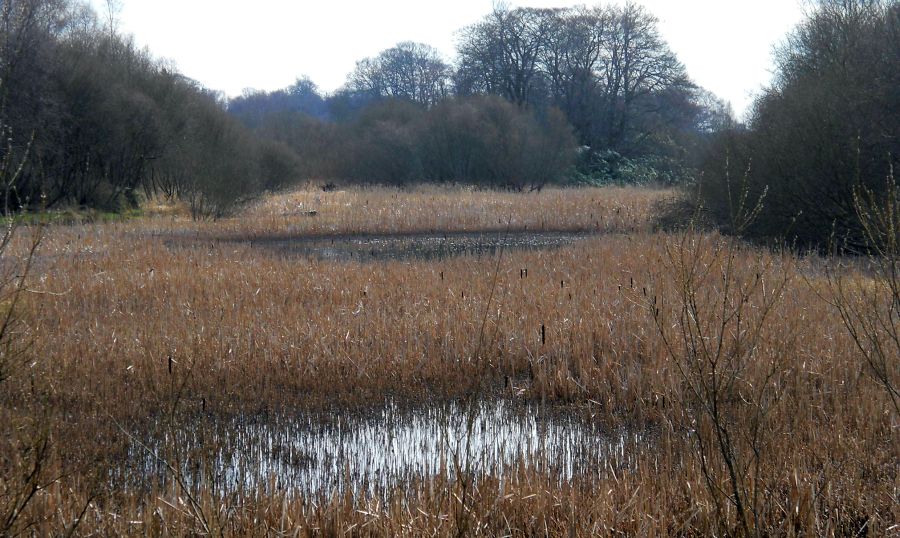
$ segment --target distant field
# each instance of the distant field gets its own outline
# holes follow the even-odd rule
[[[329,192],[303,190],[267,197],[233,218],[197,224],[174,213],[106,224],[47,227],[37,254],[22,324],[32,353],[11,393],[0,395],[0,421],[45,425],[53,444],[45,467],[60,478],[30,508],[37,534],[58,534],[87,507],[78,532],[103,534],[352,535],[705,535],[722,532],[721,521],[738,525],[734,510],[717,504],[709,486],[729,491],[727,474],[703,468],[720,465],[712,447],[697,447],[689,414],[695,412],[691,381],[715,383],[717,372],[680,376],[685,323],[694,323],[745,360],[720,404],[731,423],[765,412],[765,431],[734,446],[760,448],[765,457],[743,471],[746,490],[759,492],[758,526],[776,534],[849,534],[863,521],[874,535],[896,532],[899,430],[887,410],[885,393],[864,373],[851,340],[829,300],[822,259],[769,252],[708,233],[685,235],[653,231],[652,216],[657,203],[676,196],[674,191],[624,188],[551,189],[529,194],[434,188],[405,191],[380,188]],[[381,443],[383,437],[404,436],[405,446],[387,443],[384,449],[437,454],[437,460],[384,467],[402,457],[373,455],[364,448]],[[698,320],[680,315],[687,270],[696,271],[697,292],[689,298],[705,317]],[[743,319],[729,316],[730,308],[741,303]],[[465,440],[475,440],[482,453],[471,453]],[[492,444],[504,435],[515,448]],[[847,277],[865,283],[861,272]]]

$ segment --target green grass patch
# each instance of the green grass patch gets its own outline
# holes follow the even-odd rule
[[[66,208],[41,211],[30,211],[18,214],[14,217],[20,224],[27,225],[64,225],[121,222],[144,216],[144,212],[140,207],[116,212],[112,211],[104,211],[91,208]]]

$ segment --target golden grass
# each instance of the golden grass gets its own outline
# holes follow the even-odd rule
[[[237,217],[210,224],[198,224],[195,229],[218,235],[266,236],[278,234],[325,235],[331,234],[453,232],[516,230],[549,231],[607,231],[630,232],[646,228],[654,203],[675,196],[674,190],[654,190],[631,188],[546,189],[539,194],[474,190],[470,188],[447,188],[431,186],[414,188],[408,191],[379,187],[327,192],[316,190],[298,190],[267,197],[253,204]]]
[[[178,489],[144,492],[107,489],[91,478],[122,455],[127,441],[115,423],[139,430],[148,417],[164,414],[178,393],[181,412],[234,413],[305,409],[366,409],[391,401],[411,404],[478,393],[588,406],[605,425],[650,428],[658,435],[654,448],[644,448],[632,469],[599,468],[593,479],[552,486],[539,473],[511,470],[513,478],[484,477],[476,485],[432,476],[394,492],[387,504],[374,498],[301,499],[249,492],[222,497],[212,490],[198,493],[203,512],[224,534],[401,535],[667,535],[721,533],[686,434],[668,427],[681,411],[672,396],[677,376],[647,308],[647,294],[657,294],[662,302],[675,300],[665,266],[665,247],[674,237],[650,232],[649,211],[664,192],[629,189],[551,190],[532,195],[433,189],[407,192],[378,189],[331,193],[295,192],[264,200],[240,217],[217,223],[193,223],[167,217],[102,225],[50,228],[42,246],[32,287],[40,292],[29,304],[35,359],[28,376],[1,397],[0,419],[26,416],[47,403],[57,452],[51,466],[65,476],[41,494],[33,508],[39,533],[59,533],[96,491],[79,529],[102,534],[181,535],[203,528]],[[776,413],[778,439],[764,474],[772,485],[766,504],[766,527],[771,533],[843,535],[864,524],[877,535],[898,522],[898,429],[877,386],[864,374],[837,313],[798,277],[789,282],[761,341],[790,364],[779,389],[785,395]],[[244,243],[200,241],[192,248],[166,246],[168,237],[249,237],[351,233],[504,230],[509,217],[513,229],[624,232],[589,238],[558,250],[504,253],[495,281],[496,258],[461,257],[435,261],[332,262],[286,256]],[[785,259],[775,262],[776,271],[813,275],[816,260]],[[747,274],[762,253],[746,247],[736,267]],[[291,212],[312,207],[316,216]]]

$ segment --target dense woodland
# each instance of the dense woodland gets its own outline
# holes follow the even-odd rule
[[[82,3],[65,0],[27,0],[2,3],[2,56],[0,60],[0,121],[10,142],[5,150],[7,162],[23,166],[11,188],[11,205],[55,207],[68,204],[114,210],[136,205],[142,193],[163,193],[188,199],[197,215],[225,212],[240,196],[287,181],[277,172],[291,169],[292,152],[255,136],[224,112],[225,100],[136,47],[131,39],[115,32]]]
[[[857,235],[852,193],[859,184],[880,191],[900,151],[900,6],[897,1],[827,0],[818,3],[778,48],[776,77],[758,99],[745,124],[736,123],[726,104],[692,82],[675,54],[659,35],[656,17],[636,4],[557,9],[499,8],[460,31],[456,56],[451,62],[427,44],[405,42],[359,62],[342,89],[325,95],[307,78],[276,92],[249,91],[231,100],[180,73],[120,33],[112,22],[75,0],[14,0],[2,2],[0,29],[0,123],[4,132],[3,163],[20,170],[11,186],[9,208],[76,206],[118,210],[136,206],[143,196],[163,195],[188,201],[196,217],[223,215],[258,193],[306,180],[404,185],[419,182],[449,182],[519,190],[538,190],[546,184],[663,183],[684,185],[716,224],[761,238],[789,237],[811,245],[823,242],[832,228],[849,237]],[[734,213],[740,202],[762,210],[751,226],[737,226]]]
[[[896,186],[892,180],[900,160],[900,2],[863,0],[822,1],[776,50],[776,76],[766,91],[758,97],[746,126],[734,126],[717,137],[714,150],[706,156],[700,199],[725,229],[766,240],[788,239],[804,246],[823,246],[834,240],[857,250],[865,242],[860,222],[858,198],[882,199]],[[752,222],[742,222],[736,216],[743,191],[746,205],[760,207]]]

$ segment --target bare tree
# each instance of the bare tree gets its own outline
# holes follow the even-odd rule
[[[579,132],[586,134],[595,131],[596,116],[594,109],[602,87],[597,75],[606,52],[604,46],[608,33],[612,31],[613,11],[598,7],[590,9],[582,7],[565,12],[557,12],[556,21],[542,60],[545,73],[549,81],[551,99],[567,116]],[[582,136],[585,142],[590,143],[586,136]]]
[[[105,0],[105,14],[107,21],[107,28],[110,35],[113,36],[118,32],[118,29],[122,7],[122,0]]]
[[[613,20],[612,31],[607,33],[606,54],[603,59],[600,72],[603,79],[602,108],[605,146],[626,152],[642,142],[651,132],[643,121],[645,117],[660,112],[659,106],[651,96],[673,88],[682,88],[686,91],[692,88],[683,66],[661,38],[657,28],[658,19],[643,8],[634,4],[628,4],[616,13]]]
[[[450,67],[441,57],[439,52],[429,45],[412,42],[402,42],[394,47],[383,51],[373,58],[367,58],[358,62],[356,68],[349,78],[348,84],[353,90],[367,92],[376,97],[391,97],[405,99],[427,106],[433,106],[449,93]]]
[[[463,95],[483,93],[500,95],[519,105],[555,105],[564,111],[577,130],[583,143],[600,148],[632,153],[641,151],[648,137],[668,127],[669,118],[665,113],[671,100],[663,101],[659,96],[677,94],[689,96],[694,87],[689,81],[683,66],[659,35],[656,18],[643,8],[632,4],[623,7],[558,9],[498,8],[480,22],[463,30],[458,48],[459,62],[456,78],[457,91]]]
[[[492,93],[500,95],[519,105],[528,103],[541,83],[542,66],[541,61],[557,22],[557,10],[526,8],[509,9],[502,6],[497,8],[480,22],[463,30],[459,51],[459,71],[457,80],[464,93]]]
[[[475,97],[449,99],[431,111],[419,133],[421,159],[426,177],[433,180],[475,183],[519,190],[539,190],[546,184],[560,179],[572,163],[576,144],[571,127],[561,112],[552,108],[540,117],[497,96]]]

